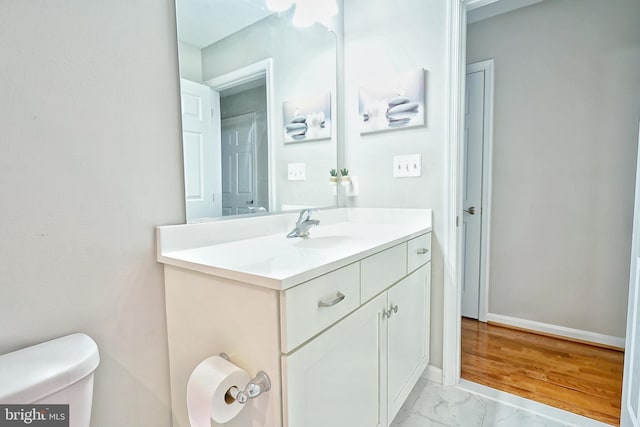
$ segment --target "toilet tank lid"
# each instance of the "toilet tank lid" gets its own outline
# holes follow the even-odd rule
[[[32,403],[60,390],[80,380],[93,372],[100,362],[97,344],[88,336],[81,333],[76,333],[9,353],[0,356],[0,403],[7,404]]]

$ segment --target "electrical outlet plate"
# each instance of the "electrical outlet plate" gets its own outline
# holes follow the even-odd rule
[[[359,181],[358,176],[350,175],[350,179],[351,179],[350,185],[345,188],[345,194],[349,197],[355,197],[359,195]]]
[[[288,163],[288,181],[302,181],[306,180],[306,163]]]
[[[411,155],[404,155],[394,156],[393,161],[393,176],[398,178],[403,177],[417,177],[421,176],[421,154],[415,154]]]

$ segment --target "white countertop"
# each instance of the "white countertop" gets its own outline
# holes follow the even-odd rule
[[[431,211],[424,209],[419,210],[397,209],[338,209],[316,213],[322,224],[310,229],[309,239],[286,238],[287,228],[273,234],[256,236],[237,240],[230,239],[229,232],[217,242],[194,247],[185,242],[176,242],[180,235],[179,227],[184,227],[185,235],[195,232],[193,228],[204,224],[166,227],[159,227],[159,240],[158,261],[170,265],[247,283],[279,290],[283,290],[364,258],[431,230]],[[243,218],[240,224],[245,230],[253,226],[264,226],[269,217]],[[221,231],[226,221],[218,221],[200,229],[215,233],[216,226]],[[271,222],[295,224],[297,214],[289,215],[288,222],[274,216]],[[172,237],[165,236],[163,246],[163,231],[169,231]]]

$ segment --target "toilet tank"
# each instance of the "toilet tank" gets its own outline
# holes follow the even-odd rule
[[[0,356],[0,404],[69,404],[69,427],[89,427],[93,389],[93,374],[100,361],[97,345],[88,335],[76,333],[9,353]]]

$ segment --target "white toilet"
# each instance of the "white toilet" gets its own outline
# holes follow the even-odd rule
[[[80,332],[9,353],[0,356],[0,404],[69,404],[69,427],[89,427],[91,414],[94,372],[100,362],[97,344],[88,336]]]

